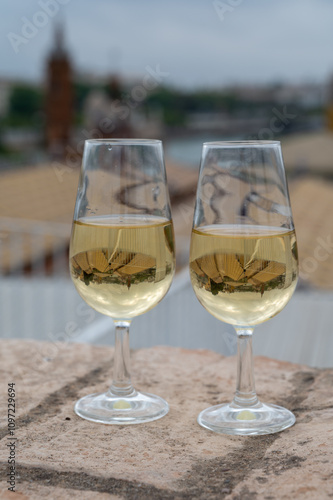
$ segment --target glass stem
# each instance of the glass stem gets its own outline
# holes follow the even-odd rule
[[[239,406],[244,406],[248,407],[253,406],[258,403],[258,400],[255,389],[253,365],[252,342],[252,338],[253,328],[249,327],[236,327],[237,339],[237,382],[236,391],[233,402]]]
[[[135,393],[135,391],[131,383],[130,368],[129,330],[130,321],[117,321],[115,324],[115,341],[114,364],[113,380],[109,390],[112,396],[126,397]]]

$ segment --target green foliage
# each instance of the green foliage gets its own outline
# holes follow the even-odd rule
[[[182,125],[186,123],[186,118],[189,113],[204,112],[215,112],[232,114],[245,108],[250,108],[251,104],[244,103],[238,99],[235,95],[228,91],[208,90],[200,90],[189,92],[167,87],[160,87],[152,93],[148,95],[144,105],[147,109],[157,107],[163,111],[164,122],[168,125]]]
[[[9,103],[9,111],[7,119],[7,123],[11,125],[16,126],[31,124],[31,118],[42,110],[43,102],[43,98],[41,90],[29,85],[16,85],[12,87]]]
[[[2,138],[2,124],[0,120],[0,155],[6,155],[8,151],[7,150],[7,149],[3,143]]]
[[[75,82],[74,85],[74,102],[75,110],[76,112],[80,112],[82,111],[83,105],[85,100],[88,95],[95,87],[90,84],[81,82]]]

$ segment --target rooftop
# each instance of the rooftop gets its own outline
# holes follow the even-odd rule
[[[48,251],[57,251],[62,248],[67,249],[78,182],[79,170],[54,162],[49,164],[21,168],[12,172],[8,171],[1,174],[0,197],[0,232],[2,247],[1,267],[4,271],[13,270],[23,261],[25,267],[31,260],[41,257],[42,248],[31,244],[31,234],[37,234],[44,237],[43,244]],[[331,241],[333,226],[332,220],[329,216],[332,212],[333,182],[303,174],[302,176],[292,176],[289,183],[291,200],[298,242],[302,283],[325,289],[333,289],[333,254]],[[187,264],[190,232],[191,232],[195,192],[197,180],[197,170],[173,164],[167,160],[167,172],[177,244],[177,260],[179,268]],[[326,160],[328,169],[330,158],[333,158],[333,139],[328,135],[312,135],[288,140],[282,144],[287,168],[297,164],[292,162],[302,153],[309,163],[318,157],[318,165],[323,165]],[[20,234],[23,251],[16,251],[11,236]],[[322,152],[321,144],[325,145],[326,150]],[[307,149],[303,149],[303,144],[307,144]],[[315,152],[311,156],[312,147]]]

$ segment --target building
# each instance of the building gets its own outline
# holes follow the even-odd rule
[[[70,138],[73,115],[73,97],[72,70],[69,57],[64,47],[64,39],[62,25],[57,25],[55,32],[55,46],[51,53],[47,62],[46,106],[46,143],[51,156],[62,158],[65,154],[65,149],[69,142]]]

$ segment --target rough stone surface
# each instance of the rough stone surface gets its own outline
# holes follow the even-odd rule
[[[127,499],[131,500],[158,499],[223,499],[236,500],[301,498],[307,500],[333,497],[332,457],[333,453],[333,370],[319,370],[264,358],[255,358],[255,370],[258,395],[264,401],[284,405],[296,413],[297,425],[281,433],[256,437],[236,437],[219,435],[201,428],[196,422],[197,414],[207,406],[232,399],[235,383],[235,358],[226,358],[211,351],[161,347],[139,350],[132,353],[132,373],[135,387],[163,396],[170,404],[170,413],[159,421],[133,426],[110,426],[90,423],[79,418],[73,412],[73,403],[84,394],[105,390],[112,376],[112,349],[78,344],[53,344],[14,341],[0,341],[1,418],[0,423],[1,450],[0,455],[2,478],[0,485],[0,498],[12,500],[41,499]],[[16,383],[17,467],[16,493],[9,492],[6,485],[8,432],[6,425],[8,382]]]

